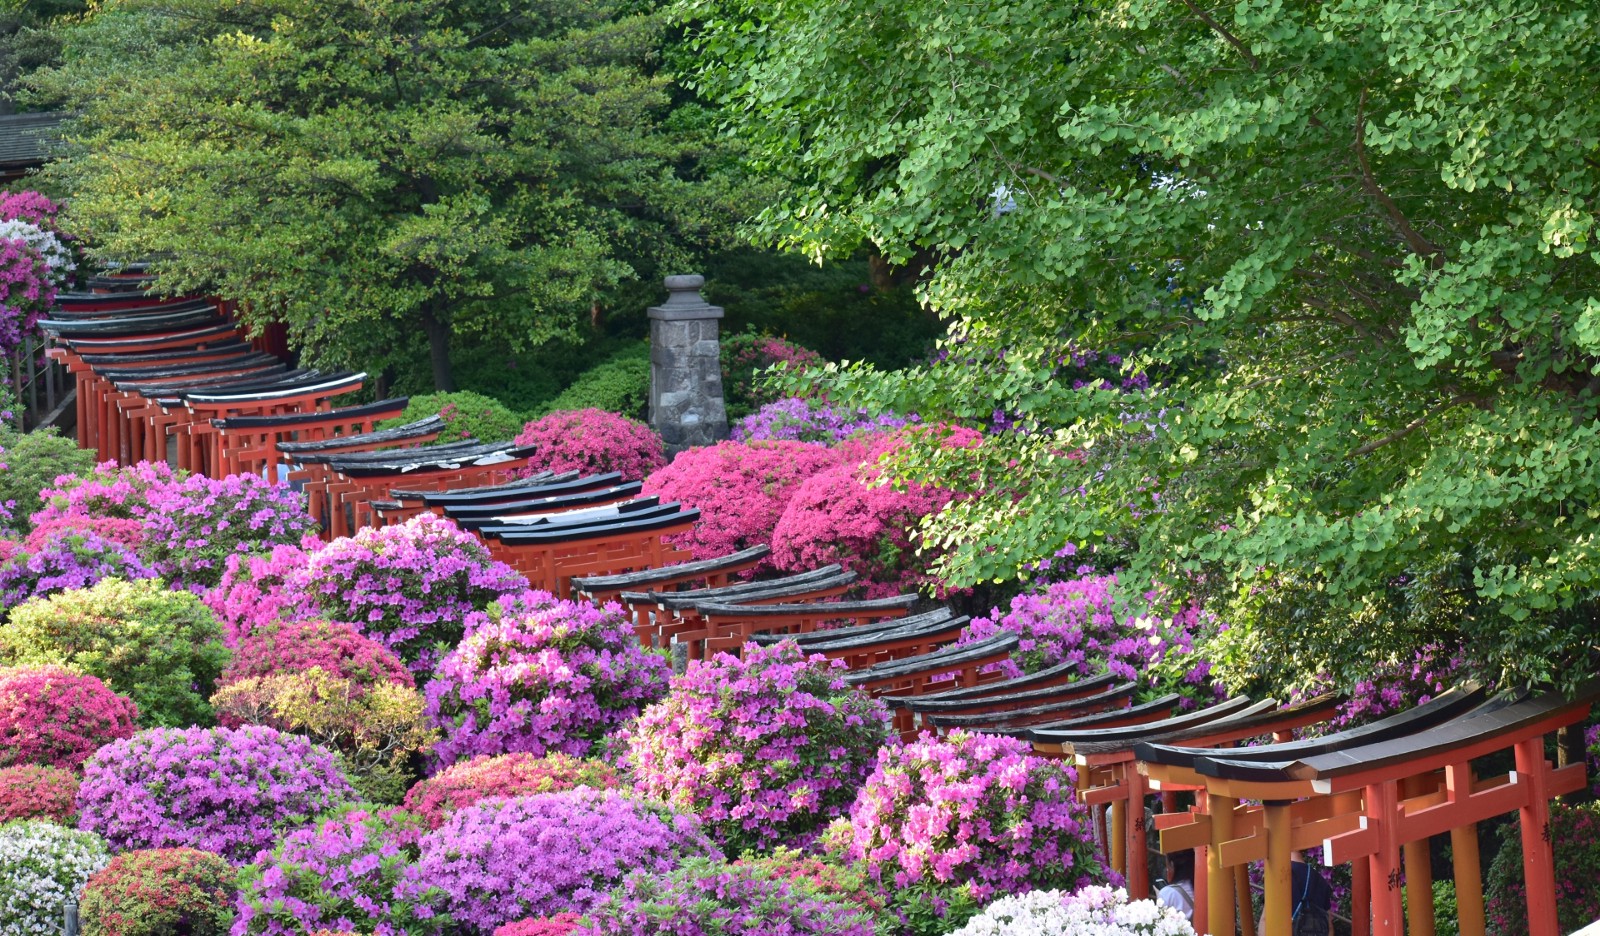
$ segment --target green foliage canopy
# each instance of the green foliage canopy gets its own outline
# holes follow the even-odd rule
[[[697,79],[786,190],[759,219],[766,241],[825,257],[870,241],[892,260],[934,256],[924,298],[954,322],[956,364],[894,374],[856,366],[822,378],[837,400],[977,420],[1003,408],[1032,426],[981,449],[914,452],[905,471],[972,481],[981,492],[934,520],[930,541],[948,550],[942,572],[956,583],[1006,579],[1065,544],[1123,543],[1132,578],[1230,603],[1237,676],[1285,663],[1342,674],[1431,638],[1459,636],[1490,673],[1537,680],[1580,675],[1596,644],[1596,588],[1600,583],[1600,294],[1593,210],[1600,201],[1600,12],[1586,2],[1452,4],[1439,0],[999,2],[684,0],[684,15],[707,62]],[[1055,362],[1072,348],[1133,349],[1127,364],[1160,377],[1149,394],[1071,388],[1049,380]]]
[[[451,389],[449,338],[493,339],[517,350],[573,332],[605,290],[641,272],[646,263],[676,266],[690,249],[731,231],[733,182],[721,170],[708,122],[671,103],[669,79],[654,68],[664,34],[663,16],[608,2],[472,0],[444,4],[412,0],[106,0],[86,22],[64,33],[64,63],[31,76],[35,100],[70,108],[80,116],[69,136],[75,151],[49,169],[49,183],[70,196],[71,218],[105,260],[154,258],[167,292],[205,290],[241,301],[248,322],[287,321],[296,345],[315,363],[379,365],[427,335],[438,389]]]

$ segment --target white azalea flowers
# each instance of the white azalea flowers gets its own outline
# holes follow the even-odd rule
[[[1150,900],[1129,901],[1125,890],[1099,886],[1089,886],[1072,895],[1056,890],[1030,892],[996,900],[952,936],[1194,936],[1195,932],[1181,913]]]

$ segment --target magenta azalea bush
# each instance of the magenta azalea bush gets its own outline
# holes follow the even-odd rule
[[[36,553],[64,535],[93,533],[106,540],[116,542],[136,554],[145,543],[144,526],[139,520],[129,518],[93,516],[78,514],[70,514],[55,517],[32,527],[25,541],[26,550]]]
[[[16,764],[11,766],[0,768],[0,824],[21,819],[43,819],[70,825],[75,823],[78,780],[74,773],[58,767],[34,764]]]
[[[843,664],[820,656],[808,658],[790,642],[746,651],[744,660],[722,653],[709,662],[693,661],[662,701],[646,709],[630,732],[628,758],[639,790],[699,816],[711,834],[732,853],[784,844],[805,844],[825,823],[845,813],[873,766],[876,752],[888,735],[888,713],[883,703],[849,687],[842,678]]]
[[[39,318],[53,307],[58,287],[68,270],[57,270],[56,265],[65,254],[65,248],[51,232],[25,221],[0,221],[0,351],[9,354],[20,346],[24,336],[34,331]],[[47,237],[51,244],[41,243]]]
[[[637,871],[666,872],[687,857],[718,854],[715,845],[702,833],[696,820],[659,805],[629,798],[617,792],[581,788],[563,792],[483,801],[454,813],[440,828],[423,836],[417,869],[420,879],[439,886],[449,895],[447,908],[457,924],[470,932],[486,934],[507,923],[564,912],[585,912],[628,874]]]
[[[484,799],[514,797],[539,793],[562,792],[579,787],[615,790],[621,783],[615,768],[602,761],[581,759],[558,753],[541,756],[520,752],[495,756],[484,755],[454,764],[439,773],[412,786],[405,796],[404,807],[422,818],[430,828],[437,828],[453,812]]]
[[[577,913],[565,912],[546,917],[531,918],[503,925],[494,929],[493,936],[570,936],[578,930],[583,917]]]
[[[135,550],[119,541],[103,537],[96,530],[57,523],[47,526],[48,536],[29,536],[30,550],[16,553],[0,564],[0,615],[30,598],[53,595],[64,591],[88,588],[105,579],[114,578],[132,580],[157,578],[160,572],[140,559]]]
[[[763,405],[755,412],[741,419],[732,429],[732,438],[739,442],[774,441],[801,441],[834,444],[861,433],[875,433],[895,430],[920,421],[916,415],[905,417],[892,413],[875,414],[863,409],[851,409],[833,406],[821,401],[789,397]]]
[[[666,874],[635,873],[588,912],[585,924],[573,931],[584,936],[856,936],[873,936],[876,921],[869,912],[836,896],[813,891],[800,881],[772,873],[757,864],[726,864],[708,859],[690,859],[676,870]]]
[[[534,461],[544,469],[559,472],[575,470],[587,474],[619,472],[625,481],[639,481],[666,463],[662,441],[651,428],[642,422],[600,409],[588,408],[554,412],[526,424],[516,439],[518,446],[536,446],[538,451]]]
[[[102,834],[116,849],[190,847],[211,851],[242,865],[291,830],[307,825],[314,816],[350,801],[354,792],[331,752],[300,737],[258,725],[238,728],[151,729],[103,746],[86,763],[78,797],[81,827]]]
[[[745,443],[723,442],[716,445],[688,450],[679,454],[672,463],[649,476],[643,486],[644,493],[660,495],[663,500],[679,501],[701,510],[701,518],[692,532],[674,537],[673,546],[690,551],[695,559],[716,558],[751,546],[771,543],[773,532],[795,492],[802,482],[838,464],[840,455],[822,444],[799,442]]]
[[[444,891],[420,879],[415,865],[424,828],[419,818],[397,809],[375,811],[362,804],[340,809],[290,834],[243,872],[231,936],[296,936],[318,930],[370,933],[374,936],[423,936],[444,931],[451,921],[440,912],[446,897]]]
[[[257,630],[273,624],[319,618],[320,607],[285,588],[286,582],[291,574],[301,572],[322,544],[314,537],[308,537],[298,545],[279,545],[260,555],[239,555],[228,558],[219,584],[206,592],[204,599],[223,628],[228,647],[238,647],[245,637]]]
[[[791,370],[803,369],[822,363],[822,356],[806,347],[779,337],[747,333],[730,336],[721,343],[720,354],[723,384],[729,415],[736,418],[776,399],[776,394],[761,385],[761,374],[775,364],[783,363]]]
[[[36,191],[22,190],[14,192],[0,192],[0,220],[21,220],[55,230],[57,217],[61,207],[46,196]]]
[[[0,767],[32,763],[75,771],[100,746],[134,735],[139,710],[132,701],[114,692],[103,680],[55,665],[0,667]]]
[[[164,463],[142,461],[130,466],[119,466],[114,460],[98,464],[88,475],[67,475],[56,479],[56,486],[40,491],[45,506],[30,518],[35,527],[63,518],[72,516],[140,520],[148,513],[151,489],[181,481],[183,476]]]
[[[975,900],[1035,889],[1078,888],[1103,877],[1095,853],[1089,814],[1076,798],[1074,769],[1031,755],[1031,745],[1019,739],[957,731],[940,740],[928,735],[904,746],[890,745],[880,749],[876,770],[867,780],[850,812],[848,857],[865,862],[869,874],[886,888],[967,887]]]
[[[315,532],[316,524],[308,514],[305,497],[286,485],[275,484],[253,474],[238,474],[214,480],[199,474],[153,486],[146,494],[147,505],[140,518],[145,526],[144,555],[169,579],[187,585],[210,587],[219,583],[229,558],[235,555],[268,553],[275,546],[299,542],[307,533]]]
[[[988,617],[975,618],[961,639],[973,643],[1006,631],[1019,637],[1018,647],[999,669],[1010,678],[1069,663],[1085,678],[1108,672],[1125,681],[1138,681],[1166,691],[1179,691],[1197,699],[1216,697],[1222,689],[1210,679],[1211,663],[1196,652],[1196,643],[1217,627],[1198,605],[1188,605],[1168,620],[1152,616],[1136,617],[1117,608],[1119,583],[1115,575],[1091,575],[1051,584],[1013,599],[1006,614],[994,608]]]
[[[284,583],[288,605],[323,619],[350,622],[400,656],[417,675],[427,674],[447,649],[461,640],[468,616],[484,609],[500,598],[527,590],[528,580],[507,565],[492,559],[482,541],[447,521],[426,512],[402,524],[380,528],[364,528],[352,537],[338,539],[309,556],[305,566],[287,572]]]
[[[1330,732],[1360,725],[1423,704],[1452,687],[1466,675],[1465,650],[1458,645],[1432,642],[1413,651],[1409,658],[1386,662],[1356,681],[1338,708],[1338,713],[1322,730]],[[1338,690],[1338,682],[1331,676],[1323,675],[1311,680],[1309,687],[1292,694],[1295,700],[1314,697]],[[1313,728],[1306,733],[1314,733],[1319,729]]]
[[[599,740],[666,692],[670,666],[664,655],[642,649],[628,619],[617,605],[596,606],[557,599],[545,592],[529,592],[472,618],[466,638],[442,660],[425,690],[427,717],[444,733],[433,754],[441,766],[481,754],[560,752],[582,757]]]
[[[260,626],[238,639],[231,661],[218,680],[219,688],[248,679],[319,669],[333,677],[349,680],[358,687],[370,687],[385,683],[415,687],[414,677],[396,655],[385,646],[361,634],[355,626],[347,623],[312,620],[292,622],[273,620]]]

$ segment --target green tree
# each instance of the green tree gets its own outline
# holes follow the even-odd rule
[[[1123,548],[1130,577],[1226,603],[1237,678],[1289,664],[1339,672],[1413,648],[1425,635],[1462,637],[1478,665],[1507,678],[1576,679],[1595,650],[1600,520],[1600,303],[1593,211],[1600,198],[1600,14],[1591,3],[1427,0],[1045,2],[684,0],[684,14],[707,61],[697,81],[786,188],[759,219],[765,240],[823,257],[869,241],[892,260],[932,256],[923,297],[954,321],[953,364],[897,374],[847,367],[823,378],[835,399],[975,420],[1010,411],[1033,431],[1002,434],[982,449],[913,452],[904,470],[973,481],[983,494],[955,504],[926,531],[956,583],[1008,579],[1065,545]],[[1054,379],[1061,356],[1083,349],[1128,349],[1127,366],[1158,377],[1150,393],[1081,388]]]
[[[302,353],[314,363],[376,366],[406,360],[419,335],[427,338],[436,388],[450,390],[449,339],[498,342],[517,350],[574,331],[609,290],[643,273],[645,263],[672,265],[731,229],[737,184],[720,174],[709,122],[671,101],[669,78],[655,67],[665,28],[662,15],[609,2],[477,0],[443,3],[414,0],[106,0],[83,24],[66,32],[62,64],[31,76],[34,97],[77,112],[70,156],[50,168],[46,181],[70,197],[72,221],[104,260],[153,258],[167,292],[205,290],[240,301],[246,322],[285,321]]]

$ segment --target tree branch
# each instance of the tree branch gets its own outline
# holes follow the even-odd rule
[[[1364,112],[1368,89],[1362,88],[1358,102],[1355,124],[1355,147],[1363,187],[1382,207],[1396,230],[1417,255],[1428,258],[1432,269],[1439,269],[1446,260],[1443,251],[1416,230],[1396,204],[1379,186],[1372,173],[1364,145]]]
[[[1201,9],[1191,0],[1181,0],[1194,15],[1236,49],[1245,59],[1252,71],[1257,70],[1259,66],[1258,59],[1242,41],[1208,13]]]
[[[1416,418],[1402,427],[1386,435],[1368,442],[1352,450],[1343,457],[1347,460],[1363,456],[1408,436],[1424,425],[1429,419],[1459,404],[1472,401],[1470,396],[1458,395]]]

